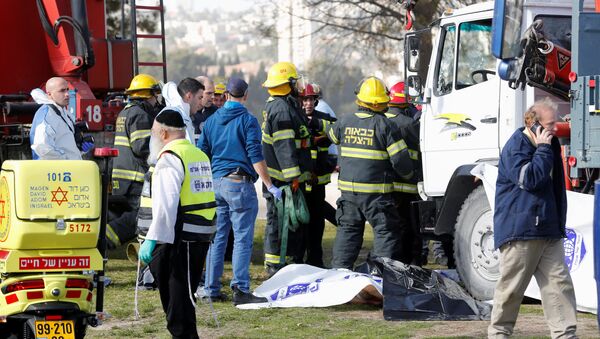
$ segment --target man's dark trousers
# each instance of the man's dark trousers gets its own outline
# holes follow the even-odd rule
[[[173,338],[199,338],[196,325],[195,308],[190,299],[199,284],[202,270],[209,245],[209,242],[189,242],[179,241],[178,245],[168,244],[158,244],[153,253],[153,259],[149,266],[158,286],[163,309],[166,315],[167,327]],[[193,289],[188,285],[188,278]]]
[[[305,230],[303,237],[303,246],[301,251],[302,257],[306,251],[306,259],[305,263],[311,265],[318,267],[324,267],[323,260],[322,240],[325,226],[324,203],[325,205],[325,185],[314,185],[309,192],[308,188],[305,196],[308,209],[310,216],[310,221]],[[297,261],[302,262],[303,257],[298,260]]]

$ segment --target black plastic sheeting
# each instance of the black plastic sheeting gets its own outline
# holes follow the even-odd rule
[[[377,258],[357,267],[357,271],[382,276],[383,280],[383,315],[386,320],[489,320],[491,312],[491,305],[476,300],[471,296],[456,282],[432,270],[406,264],[387,258]]]

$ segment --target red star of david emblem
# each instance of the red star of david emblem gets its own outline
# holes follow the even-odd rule
[[[64,202],[68,202],[67,195],[68,191],[65,191],[60,188],[62,187],[58,187],[58,189],[53,191],[51,191],[52,195],[51,203],[52,202],[56,202],[59,206]],[[58,193],[62,194],[62,198],[57,198]]]

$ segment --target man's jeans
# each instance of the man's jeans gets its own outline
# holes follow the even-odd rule
[[[221,284],[220,279],[222,275],[224,266],[224,257],[230,230],[233,226],[234,242],[232,259],[233,275],[230,286],[236,285],[242,292],[249,292],[250,286],[249,264],[251,260],[255,222],[258,211],[258,200],[254,185],[251,181],[243,182],[224,177],[217,179],[213,182],[217,207],[216,211],[217,221],[217,230],[207,256],[207,265],[205,284],[205,294],[211,296],[216,296],[220,295]]]

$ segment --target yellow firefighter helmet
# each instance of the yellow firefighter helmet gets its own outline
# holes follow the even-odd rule
[[[131,97],[136,98],[150,98],[155,95],[161,92],[160,85],[158,81],[152,76],[147,74],[137,74],[132,80],[128,89],[124,92]]]
[[[278,62],[271,67],[268,73],[267,80],[263,83],[263,87],[270,88],[278,87],[278,86],[289,83],[291,79],[298,79],[297,71],[295,65],[289,62]]]
[[[362,80],[358,85],[355,91],[356,96],[359,102],[374,105],[379,105],[386,104],[390,101],[389,92],[386,86],[382,80],[374,76],[370,76]]]

